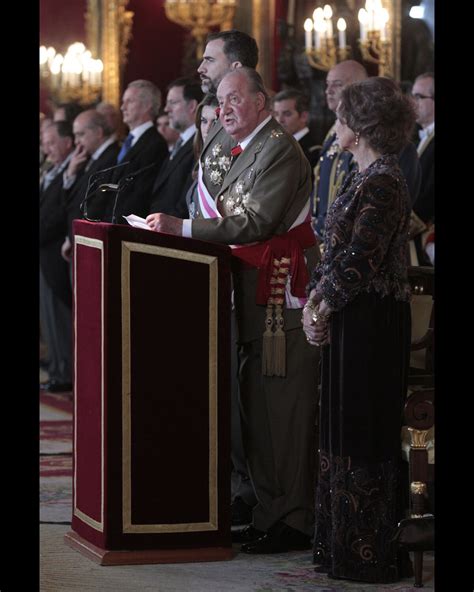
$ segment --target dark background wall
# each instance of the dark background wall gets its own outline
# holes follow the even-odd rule
[[[153,81],[164,92],[168,83],[181,75],[181,68],[184,55],[184,41],[190,36],[184,28],[168,20],[165,14],[164,5],[164,0],[131,0],[126,8],[134,13],[132,36],[129,45],[128,61],[124,73],[124,87],[134,79],[147,79]]]

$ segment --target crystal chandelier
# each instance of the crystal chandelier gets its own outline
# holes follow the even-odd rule
[[[52,47],[40,46],[40,70],[41,80],[47,84],[53,99],[58,102],[76,101],[85,105],[91,104],[101,97],[103,64],[100,59],[93,59],[91,53],[83,43],[77,42],[70,45],[64,56]]]

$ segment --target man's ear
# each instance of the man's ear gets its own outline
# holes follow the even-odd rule
[[[232,71],[238,68],[243,67],[243,64],[239,61],[236,61],[232,62],[230,67]]]
[[[302,122],[306,125],[307,125],[309,118],[309,112],[307,111],[302,111],[300,115],[300,118]]]
[[[265,105],[265,97],[263,93],[261,92],[257,92],[256,95],[256,104],[259,110],[263,110]]]
[[[193,99],[192,99],[188,101],[188,105],[191,113],[195,114],[198,106],[199,104],[197,100]]]

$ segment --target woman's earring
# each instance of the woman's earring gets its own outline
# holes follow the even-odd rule
[[[360,133],[357,132],[355,135],[355,145],[358,146],[359,144]]]

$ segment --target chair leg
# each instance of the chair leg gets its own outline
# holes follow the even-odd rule
[[[422,579],[423,573],[423,551],[414,551],[414,570],[415,580],[414,587],[423,587],[423,583]]]

